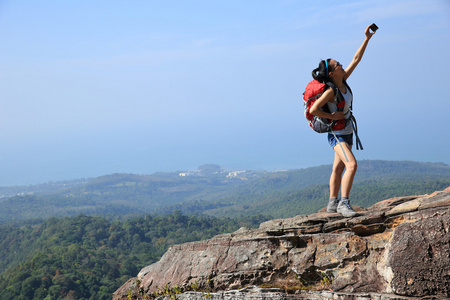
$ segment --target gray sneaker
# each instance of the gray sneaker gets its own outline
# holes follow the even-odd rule
[[[328,203],[327,210],[325,210],[329,213],[335,213],[337,212],[338,202],[339,204],[339,199],[332,198],[331,200],[330,198]]]
[[[338,205],[337,208],[337,212],[341,214],[345,217],[353,217],[358,215],[352,208],[350,204],[349,200],[341,200]]]

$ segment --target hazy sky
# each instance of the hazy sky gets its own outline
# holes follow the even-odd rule
[[[370,42],[362,62],[348,81],[354,93],[354,110],[365,151],[356,151],[357,159],[407,160],[450,163],[449,95],[450,75],[450,0],[407,1],[397,0],[367,1],[247,0],[207,0],[83,1],[11,1],[0,1],[0,185],[30,184],[102,175],[119,172],[150,174],[157,171],[193,170],[204,163],[214,163],[229,169],[293,169],[332,163],[333,153],[324,134],[313,133],[304,120],[302,93],[319,61],[331,57],[346,66],[363,41],[365,27],[374,21],[380,28]]]

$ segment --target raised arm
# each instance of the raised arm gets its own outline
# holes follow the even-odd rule
[[[363,56],[368,43],[371,38],[375,33],[376,32],[370,32],[370,25],[366,28],[365,33],[365,40],[356,52],[351,62],[347,67],[345,70],[346,74],[344,75],[344,79],[347,80],[353,72],[354,70],[361,60]]]

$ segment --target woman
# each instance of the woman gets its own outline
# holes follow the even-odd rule
[[[353,122],[348,121],[351,116],[350,108],[353,98],[353,96],[346,83],[347,80],[361,60],[369,41],[375,32],[370,31],[368,26],[365,31],[365,40],[356,52],[352,61],[345,70],[339,62],[333,59],[324,60],[319,63],[319,67],[312,71],[313,78],[321,82],[326,82],[331,81],[338,88],[339,92],[345,101],[345,106],[343,111],[338,111],[335,101],[335,90],[329,87],[313,105],[310,110],[311,114],[320,117],[338,121],[343,119],[347,120],[342,127],[343,129],[328,133],[328,140],[335,153],[333,166],[330,181],[330,197],[326,212],[336,212],[340,213],[345,217],[352,217],[357,215],[350,205],[349,195],[357,168],[357,162],[352,152],[353,138]],[[320,110],[324,105],[328,105],[330,113]],[[341,190],[341,199],[338,199],[339,190]]]

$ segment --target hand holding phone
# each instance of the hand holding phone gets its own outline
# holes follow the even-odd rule
[[[374,31],[378,30],[378,26],[374,23],[371,25],[369,26],[371,27],[369,27],[372,32],[376,32]]]

